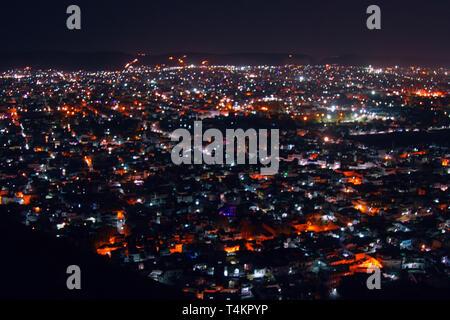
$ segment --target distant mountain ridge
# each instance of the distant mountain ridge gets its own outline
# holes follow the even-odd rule
[[[78,70],[121,70],[128,63],[137,58],[136,65],[145,65],[152,66],[156,65],[177,66],[185,64],[201,65],[205,61],[210,65],[275,65],[296,64],[300,65],[311,64],[333,64],[361,66],[361,65],[388,66],[398,65],[403,66],[415,65],[430,66],[450,66],[450,58],[444,61],[435,61],[425,58],[403,57],[369,57],[354,55],[331,56],[323,59],[317,59],[309,55],[303,54],[277,53],[239,53],[221,54],[199,53],[178,53],[138,55],[121,52],[79,52],[50,51],[42,52],[0,53],[0,70],[29,67],[40,69],[57,69],[69,71]]]

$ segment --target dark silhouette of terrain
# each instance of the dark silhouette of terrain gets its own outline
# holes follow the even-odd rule
[[[381,289],[375,289],[369,290],[366,286],[366,282],[369,275],[365,274],[357,274],[353,276],[344,277],[337,289],[341,299],[346,300],[396,300],[450,300],[450,292],[444,284],[440,287],[430,285],[424,281],[416,283],[409,279],[407,272],[402,272],[399,280],[389,283],[381,282]]]
[[[277,53],[242,53],[220,54],[198,53],[187,53],[183,52],[153,55],[149,54],[144,56],[119,52],[79,52],[50,51],[46,52],[0,52],[0,70],[8,70],[16,68],[32,67],[38,69],[58,69],[67,71],[80,70],[122,70],[126,64],[137,58],[136,66],[142,65],[151,66],[159,65],[178,66],[185,64],[201,65],[205,60],[210,65],[269,65],[276,66],[290,64],[294,65],[317,64],[332,64],[362,66],[371,64],[375,66],[391,66],[395,65],[404,66],[414,65],[431,66],[450,66],[450,60],[440,61],[425,58],[403,57],[367,57],[355,55],[347,55],[328,57],[319,59],[303,54]],[[177,59],[183,59],[182,64]],[[169,60],[169,56],[174,58]]]
[[[0,253],[1,257],[0,270],[1,283],[0,288],[0,299],[81,299],[85,300],[98,299],[142,299],[165,300],[184,300],[192,298],[180,292],[178,288],[173,288],[163,285],[108,262],[104,258],[93,253],[82,252],[67,241],[42,232],[33,230],[13,220],[5,213],[0,213]],[[81,290],[68,290],[66,286],[67,277],[66,270],[69,265],[78,265],[81,269]]]

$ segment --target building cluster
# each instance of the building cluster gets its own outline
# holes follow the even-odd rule
[[[70,239],[75,244],[153,279],[192,294],[201,299],[311,299],[340,297],[339,287],[343,280],[376,267],[383,269],[382,286],[393,287],[402,280],[434,286],[450,287],[449,143],[450,117],[450,70],[413,67],[374,68],[330,65],[310,66],[203,66],[128,67],[121,71],[99,72],[20,69],[0,74],[0,209],[32,228]],[[171,160],[171,132],[179,128],[192,129],[195,120],[203,120],[203,128],[280,129],[280,167],[277,175],[260,176],[260,165],[174,165]]]

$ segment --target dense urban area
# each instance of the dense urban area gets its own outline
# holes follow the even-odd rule
[[[450,152],[450,71],[444,68],[319,65],[249,66],[211,66],[207,60],[196,66],[185,64],[185,56],[173,56],[173,65],[141,66],[132,61],[119,71],[67,72],[56,70],[17,69],[0,73],[0,211],[33,229],[66,239],[83,250],[96,252],[111,263],[201,299],[333,299],[345,296],[345,283],[366,288],[367,269],[381,267],[383,289],[405,284],[450,289],[450,224],[448,187]],[[204,128],[280,129],[279,170],[276,175],[260,175],[260,164],[176,165],[171,161],[172,132],[180,127],[193,131],[194,121],[201,121]]]

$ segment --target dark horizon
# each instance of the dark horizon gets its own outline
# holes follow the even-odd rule
[[[327,64],[349,66],[366,66],[371,65],[375,67],[391,67],[395,66],[404,67],[414,66],[419,67],[448,68],[450,64],[450,59],[435,60],[424,57],[367,56],[361,56],[353,54],[348,54],[340,56],[332,56],[321,59],[309,55],[294,53],[231,53],[217,54],[197,52],[173,52],[169,53],[141,55],[117,51],[81,52],[60,51],[27,52],[5,53],[0,52],[0,70],[4,71],[29,67],[36,69],[57,69],[65,71],[88,70],[92,71],[101,70],[119,70],[136,58],[135,66],[179,66],[194,65],[201,66],[204,61],[209,65],[226,65],[245,66],[268,65],[274,66],[291,65],[323,65]],[[183,63],[178,63],[178,58],[182,58]],[[171,61],[169,57],[175,58]]]
[[[450,4],[442,1],[428,1],[426,7],[419,1],[352,1],[341,2],[324,0],[313,3],[302,3],[298,1],[284,0],[274,3],[250,0],[232,4],[228,3],[197,1],[190,2],[174,1],[167,3],[160,1],[145,2],[133,1],[122,3],[115,1],[90,3],[86,1],[65,1],[55,4],[30,3],[29,1],[4,4],[0,14],[0,34],[4,42],[0,53],[61,51],[74,52],[127,52],[134,54],[145,52],[154,55],[178,52],[207,52],[211,54],[250,53],[293,53],[309,55],[319,60],[327,57],[345,55],[399,57],[423,57],[429,60],[442,61],[450,57],[450,45],[447,39],[450,29],[447,15],[450,10]],[[381,30],[368,30],[365,25],[367,17],[366,8],[373,3],[381,7]],[[81,30],[68,30],[65,25],[67,17],[66,9],[71,3],[81,7]]]

